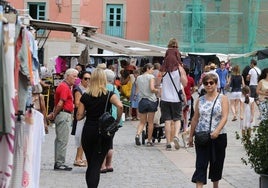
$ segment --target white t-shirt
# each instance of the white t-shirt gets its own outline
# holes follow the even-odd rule
[[[261,70],[257,67],[256,66],[253,68],[251,68],[248,74],[250,75],[250,81],[249,85],[256,85],[254,86],[258,85],[258,75],[262,74],[261,73]]]
[[[175,89],[173,84],[168,73],[168,71],[162,79],[162,87],[161,100],[168,102],[180,102],[176,89]],[[172,72],[170,72],[171,76],[178,91],[181,90],[181,86],[180,77],[178,70]]]

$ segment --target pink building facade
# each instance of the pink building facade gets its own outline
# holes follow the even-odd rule
[[[126,39],[145,43],[149,43],[150,13],[150,0],[9,0],[11,5],[22,13],[28,13],[32,18],[40,20],[45,20],[90,26],[95,26],[99,28],[96,32]],[[52,30],[47,41],[44,45],[44,62],[49,61],[51,57],[66,53],[79,53],[84,49],[85,45],[76,43],[75,39],[71,33],[55,31]],[[48,31],[37,31],[37,40],[43,41],[48,32]],[[97,53],[97,50],[93,48],[91,53]]]

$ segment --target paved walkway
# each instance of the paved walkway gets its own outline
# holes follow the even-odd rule
[[[114,157],[113,162],[114,172],[101,175],[99,187],[104,188],[108,187],[113,188],[135,188],[139,187],[148,188],[188,188],[195,187],[195,184],[191,183],[191,177],[194,171],[195,155],[194,148],[182,148],[178,150],[170,151],[165,151],[165,140],[162,140],[153,147],[137,146],[134,143],[134,138],[138,121],[127,121],[121,129],[117,133],[114,140]],[[228,141],[227,153],[224,167],[223,178],[220,182],[220,188],[254,188],[258,187],[258,175],[249,167],[241,163],[241,157],[245,157],[245,153],[241,145],[240,141],[235,139],[235,131],[240,132],[238,121],[234,122],[230,121],[233,117],[229,116],[229,122],[227,123]],[[50,132],[46,137],[42,149],[41,169],[40,188],[86,188],[85,177],[85,172],[86,168],[74,167],[72,171],[68,172],[53,171],[54,159],[54,148],[55,130],[50,126]],[[72,165],[76,152],[74,137],[70,136],[67,154],[67,164]],[[212,187],[211,181],[208,183],[207,187]]]

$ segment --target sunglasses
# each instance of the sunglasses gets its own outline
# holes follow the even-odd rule
[[[210,82],[206,82],[202,83],[206,86],[209,85],[214,85],[216,83],[212,81],[208,81]]]
[[[83,77],[85,78],[82,78],[86,81],[91,79],[89,78]]]

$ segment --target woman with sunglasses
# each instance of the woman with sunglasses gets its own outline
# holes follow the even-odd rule
[[[207,182],[207,169],[209,163],[209,178],[213,183],[213,188],[219,188],[219,181],[222,177],[223,168],[227,143],[227,136],[226,131],[224,127],[227,121],[229,109],[229,105],[227,96],[218,93],[217,88],[218,80],[215,74],[208,73],[202,80],[206,94],[197,99],[194,116],[191,122],[191,129],[189,141],[189,146],[193,147],[193,137],[197,132],[206,131],[210,131],[210,140],[208,144],[204,146],[200,146],[195,141],[196,161],[195,168],[196,168],[192,178],[192,182],[196,183],[196,188],[202,188]],[[209,127],[211,122],[211,128]]]
[[[83,161],[83,149],[81,145],[81,135],[84,123],[84,119],[79,121],[77,121],[76,116],[74,116],[74,117],[71,135],[75,135],[75,141],[77,148],[77,150],[75,160],[73,165],[76,166],[80,167],[84,167],[88,164],[87,163],[84,159]],[[75,86],[73,90],[74,102],[75,107],[74,112],[75,115],[77,113],[77,110],[82,94],[86,91],[89,86],[89,82],[91,75],[91,73],[87,71],[83,71],[78,74],[81,81],[79,85]]]

